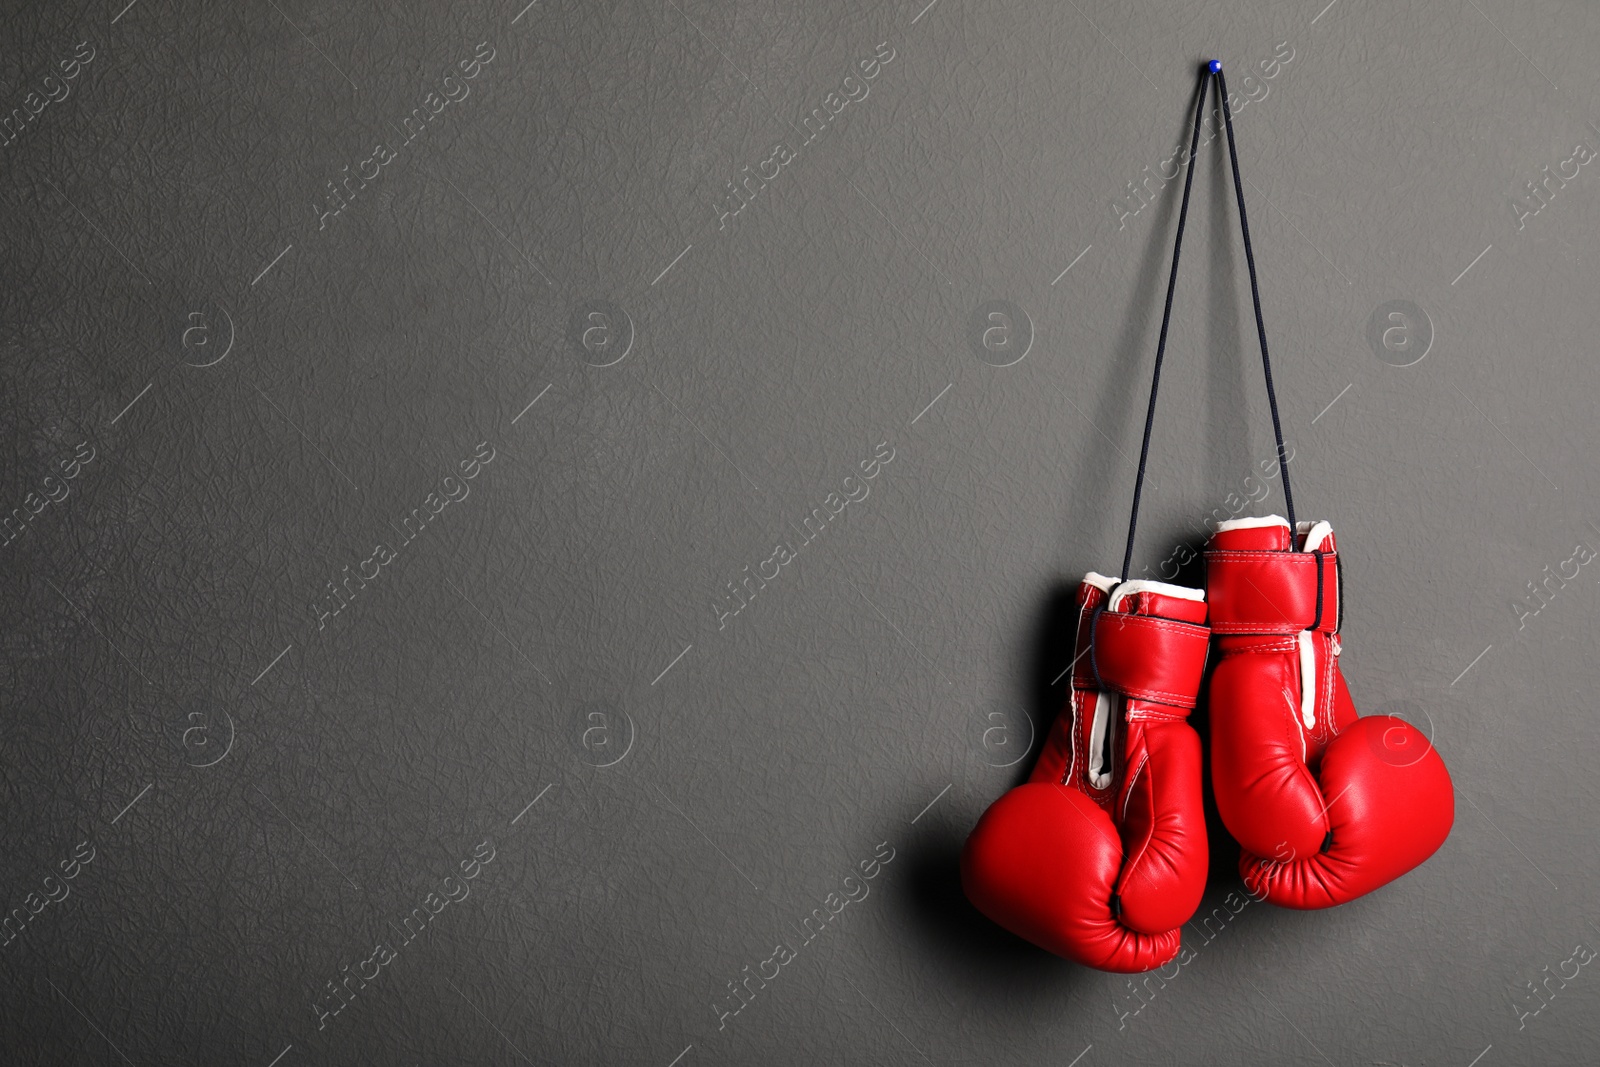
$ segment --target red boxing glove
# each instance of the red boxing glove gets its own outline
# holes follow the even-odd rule
[[[1202,802],[1200,744],[1186,718],[1196,702],[1210,641],[1202,592],[1146,580],[1120,583],[1091,572],[1078,590],[1079,618],[1070,704],[1055,721],[1029,782],[1012,790],[988,808],[965,844],[961,864],[963,887],[976,907],[999,925],[1057,955],[1106,971],[1141,972],[1168,963],[1180,949],[1180,928],[1196,911],[1204,889],[1208,857]]]
[[[1312,909],[1336,905],[1366,894],[1420,865],[1445,841],[1453,821],[1453,785],[1443,762],[1426,737],[1404,720],[1387,716],[1358,718],[1339,668],[1341,597],[1336,544],[1328,522],[1300,523],[1293,536],[1286,520],[1275,516],[1221,522],[1207,550],[1207,593],[1219,656],[1209,695],[1213,787],[1222,821],[1244,848],[1240,868],[1252,895],[1289,908]]]

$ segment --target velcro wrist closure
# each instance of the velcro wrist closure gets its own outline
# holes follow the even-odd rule
[[[1340,610],[1337,553],[1236,550],[1211,550],[1207,552],[1207,595],[1210,626],[1217,634],[1289,634],[1311,629],[1331,633],[1337,630]]]
[[[1091,657],[1101,688],[1132,698],[1146,700],[1188,710],[1196,705],[1211,632],[1206,626],[1153,617],[1102,611],[1096,615]]]

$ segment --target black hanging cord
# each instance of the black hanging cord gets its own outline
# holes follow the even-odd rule
[[[1234,131],[1225,78],[1218,63],[1215,70],[1225,123],[1234,184],[1248,268],[1266,387],[1276,441],[1285,502],[1292,538],[1296,535],[1298,530],[1292,497],[1287,458],[1276,399],[1258,284],[1257,273],[1247,218],[1235,141]]]
[[[1282,432],[1261,305],[1258,278],[1244,199],[1233,124],[1225,78],[1219,61],[1212,60],[1202,67],[1196,91],[1196,105],[1192,139],[1177,227],[1164,311],[1155,359],[1143,438],[1131,508],[1126,548],[1120,578],[1128,581],[1131,570],[1137,520],[1144,482],[1182,244],[1185,229],[1205,104],[1211,76],[1215,75],[1226,131],[1229,154],[1247,264],[1267,394],[1271,412],[1286,508],[1292,536],[1298,532],[1288,468],[1288,458]]]
[[[1202,67],[1197,87],[1192,139],[1177,227],[1165,305],[1154,365],[1142,445],[1132,502],[1126,549],[1120,579],[1129,580],[1136,526],[1157,402],[1159,384],[1173,303],[1174,291],[1194,172],[1197,166],[1196,156],[1212,66]],[[1282,466],[1282,448],[1280,435],[1280,466]],[[1252,288],[1254,288],[1254,269],[1252,264]],[[1276,408],[1274,403],[1274,417],[1276,422]]]

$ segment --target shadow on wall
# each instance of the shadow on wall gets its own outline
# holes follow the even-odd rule
[[[1029,999],[1049,1000],[1060,1006],[1062,995],[1072,989],[1097,990],[1102,977],[1090,969],[1067,963],[998,927],[972,907],[960,886],[959,857],[969,826],[929,826],[906,847],[910,911],[955,973],[970,976],[972,987],[1021,1009]],[[1082,545],[1103,544],[1106,523],[1119,520],[1130,501],[1136,461],[1114,443],[1128,436],[1130,415],[1137,415],[1148,384],[1156,326],[1165,296],[1172,232],[1183,186],[1171,182],[1145,243],[1137,276],[1141,282],[1131,299],[1092,418],[1087,448],[1071,481],[1073,505],[1062,530],[1063,542],[1074,555]],[[1189,267],[1190,291],[1205,294],[1209,321],[1207,415],[1212,474],[1237,469],[1248,451],[1247,429],[1236,416],[1245,404],[1231,242],[1214,240],[1208,258]],[[1056,584],[1045,595],[1035,623],[1022,695],[1033,723],[1034,748],[996,788],[990,800],[1027,779],[1043,738],[1068,700],[1077,622],[1076,579]],[[1238,848],[1221,825],[1207,784],[1206,804],[1211,864],[1202,916],[1210,914],[1244,885],[1237,871]],[[1220,153],[1213,153],[1211,208],[1215,234],[1230,233],[1231,184]],[[1171,547],[1191,541],[1194,531],[1168,523],[1144,543]],[[1179,585],[1203,586],[1203,566],[1197,555],[1171,579]],[[1187,142],[1194,101],[1187,101],[1179,133]],[[1205,737],[1204,710],[1197,710],[1192,722]],[[1099,560],[1093,569],[1117,568],[1119,560]],[[1212,275],[1206,288],[1192,275],[1201,271]]]
[[[1076,989],[1090,989],[1099,980],[1093,970],[1070,964],[1003,929],[981,914],[967,899],[960,883],[959,859],[971,823],[958,821],[955,825],[930,823],[905,846],[907,911],[925,934],[924,940],[952,976],[997,1006],[1013,1006],[1021,1017],[1034,1002],[1062,1007],[1064,996]],[[1070,677],[1062,672],[1071,663],[1077,623],[1076,582],[1058,584],[1047,593],[1034,630],[1025,681],[1027,708],[1034,725],[1032,748],[1026,757],[992,781],[994,795],[984,798],[984,805],[1028,778],[1045,733],[1052,726],[1070,691]]]
[[[1235,241],[1241,241],[1225,139],[1219,136],[1211,147],[1209,175],[1210,238],[1205,256],[1196,256],[1187,273],[1192,293],[1205,295],[1207,365],[1205,411],[1207,486],[1225,486],[1237,478],[1239,470],[1249,470],[1252,464],[1245,373],[1246,348],[1239,315],[1238,271],[1243,267],[1234,256]],[[1181,293],[1186,285],[1182,276],[1178,284]],[[1205,280],[1192,275],[1204,272]]]
[[[1130,415],[1136,419],[1135,432],[1142,432],[1143,401],[1148,397],[1149,378],[1166,288],[1175,220],[1182,194],[1182,182],[1167,183],[1147,235],[1135,277],[1139,280],[1129,301],[1122,328],[1108,357],[1109,370],[1090,416],[1093,425],[1084,429],[1089,444],[1072,476],[1060,488],[1070,507],[1061,530],[1062,543],[1072,558],[1083,546],[1104,544],[1107,525],[1123,534],[1137,466],[1137,445],[1129,452],[1116,442],[1140,439],[1129,432]],[[1185,146],[1189,143],[1195,101],[1192,96],[1185,101],[1177,135]],[[1105,572],[1120,565],[1120,557],[1097,561],[1087,568]],[[1199,292],[1196,279],[1191,278],[1192,291]]]
[[[906,847],[908,911],[924,933],[924,944],[932,949],[949,976],[970,991],[998,1005],[1012,1005],[1023,1018],[1033,1003],[1063,1005],[1065,996],[1075,989],[1089,988],[1096,979],[1096,972],[1069,963],[1004,930],[977,911],[967,899],[960,884],[959,859],[969,826],[932,824]]]

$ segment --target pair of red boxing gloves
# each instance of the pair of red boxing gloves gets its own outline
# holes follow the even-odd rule
[[[1338,905],[1376,889],[1419,865],[1444,842],[1453,821],[1453,787],[1444,763],[1421,731],[1389,715],[1358,718],[1340,671],[1341,588],[1337,547],[1327,522],[1291,524],[1274,516],[1223,522],[1208,543],[1205,591],[1143,580],[1121,581],[1090,573],[1078,589],[1079,621],[1070,701],[1051,730],[1028,783],[1011,790],[984,813],[962,853],[962,880],[970,900],[994,921],[1051,952],[1103,970],[1137,972],[1164,965],[1179,953],[1181,929],[1200,905],[1209,867],[1200,739],[1187,719],[1199,700],[1209,650],[1216,652],[1208,693],[1211,781],[1220,818],[1242,847],[1240,869],[1250,895],[1284,907],[1310,909]]]
[[[969,900],[996,923],[1058,955],[1104,970],[1135,973],[1165,965],[1179,953],[1182,926],[1194,915],[1205,889],[1209,856],[1203,799],[1201,742],[1187,718],[1200,700],[1208,659],[1213,659],[1208,695],[1211,785],[1222,822],[1242,847],[1240,869],[1250,895],[1287,908],[1312,909],[1337,905],[1371,892],[1418,866],[1444,842],[1454,819],[1453,786],[1442,760],[1422,733],[1398,717],[1358,717],[1341,674],[1342,571],[1332,528],[1327,522],[1296,522],[1225,81],[1215,60],[1200,72],[1189,155],[1122,571],[1131,574],[1135,532],[1207,90],[1215,79],[1224,120],[1288,517],[1237,519],[1219,524],[1207,545],[1205,590],[1089,574],[1078,589],[1078,623],[1070,700],[1051,729],[1029,781],[1005,794],[984,813],[961,854],[961,877]]]

